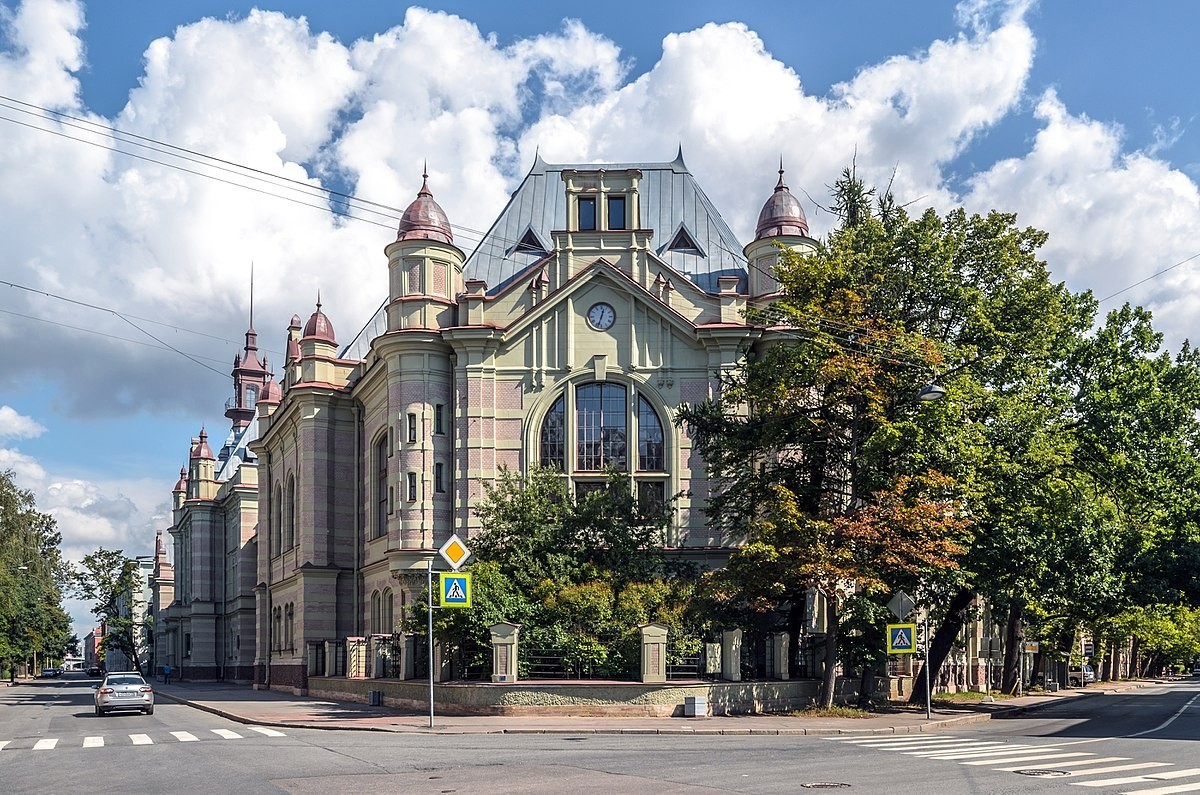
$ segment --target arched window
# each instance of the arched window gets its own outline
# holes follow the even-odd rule
[[[388,588],[383,591],[381,603],[381,621],[380,632],[386,634],[390,634],[394,632],[393,614],[393,594],[392,589]]]
[[[290,603],[286,606],[285,615],[285,640],[286,648],[290,650],[295,650],[294,619],[294,604]]]
[[[603,487],[605,469],[633,472],[637,497],[649,507],[654,504],[661,506],[665,500],[669,472],[667,450],[667,436],[662,418],[649,399],[633,386],[618,382],[607,381],[582,383],[570,388],[556,398],[543,418],[538,437],[538,460],[541,465],[558,469],[571,478],[577,494]],[[631,439],[637,440],[637,448],[631,448]]]
[[[273,497],[273,504],[270,516],[271,546],[271,551],[273,555],[278,555],[282,550],[283,502],[282,496],[283,494],[281,486],[276,484]]]
[[[289,477],[287,485],[287,494],[284,519],[285,523],[283,543],[283,549],[289,549],[295,546],[295,522],[296,518],[295,479],[294,475]]]
[[[565,451],[564,427],[565,397],[561,395],[554,403],[544,419],[540,439],[540,464],[544,467],[552,467],[564,471]]]
[[[388,497],[388,473],[387,469],[388,453],[388,442],[385,434],[375,445],[376,488],[376,512],[374,534],[375,539],[387,535]]]

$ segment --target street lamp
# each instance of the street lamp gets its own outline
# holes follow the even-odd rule
[[[924,655],[923,668],[925,691],[925,710],[927,719],[931,719],[931,693],[930,670],[930,641],[928,617],[928,605],[924,610]],[[942,386],[930,381],[921,387],[916,396],[917,402],[934,402],[942,400],[946,394],[946,390]]]
[[[938,401],[944,398],[946,394],[946,390],[941,386],[935,383],[931,382],[921,387],[916,396],[916,401],[927,402],[931,402]]]

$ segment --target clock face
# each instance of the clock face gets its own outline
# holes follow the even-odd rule
[[[587,320],[592,327],[598,330],[606,330],[612,327],[615,321],[615,311],[612,306],[607,303],[601,302],[591,306],[587,313]]]

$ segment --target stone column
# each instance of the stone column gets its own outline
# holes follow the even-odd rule
[[[769,635],[768,641],[770,645],[771,653],[769,658],[772,664],[772,670],[768,671],[768,675],[772,678],[783,680],[789,680],[789,667],[790,639],[787,632],[776,632]]]
[[[493,650],[493,669],[491,677],[491,682],[518,682],[518,636],[521,625],[505,622],[501,622],[490,627],[491,639]]]
[[[654,622],[639,626],[641,633],[641,680],[645,683],[666,683],[666,677],[667,637],[668,627],[660,623]]]
[[[741,681],[742,633],[742,629],[724,630],[722,637],[721,678],[727,681]]]

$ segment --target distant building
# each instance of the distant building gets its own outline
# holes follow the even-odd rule
[[[236,390],[226,409],[233,428],[217,457],[201,431],[173,495],[174,597],[157,614],[159,662],[176,665],[184,678],[250,680],[268,687],[305,687],[307,652],[330,640],[390,632],[423,587],[426,563],[452,532],[465,538],[482,529],[473,509],[503,467],[522,473],[539,464],[558,468],[577,493],[603,487],[606,467],[628,471],[640,500],[660,503],[682,492],[666,543],[671,554],[706,565],[722,565],[732,542],[707,526],[703,512],[710,486],[703,461],[671,417],[676,406],[714,396],[720,372],[734,367],[773,332],[747,323],[743,310],[770,303],[779,289],[774,273],[781,248],[811,248],[806,217],[782,173],[760,212],[754,241],[742,246],[678,155],[672,162],[553,166],[539,159],[469,257],[456,245],[452,226],[425,182],[402,216],[396,238],[385,248],[389,288],[379,312],[344,346],[320,301],[306,323],[291,318],[280,384],[258,356],[253,322],[232,372]],[[156,579],[160,603],[169,586]]]
[[[134,639],[143,672],[150,672],[152,660],[153,629],[145,625],[151,598],[150,578],[154,565],[154,558],[150,556],[137,556],[135,560],[138,570],[132,589],[120,596],[117,601],[119,616],[132,620],[134,627]],[[106,669],[112,671],[128,671],[137,669],[136,662],[113,644],[107,648],[105,654]]]

